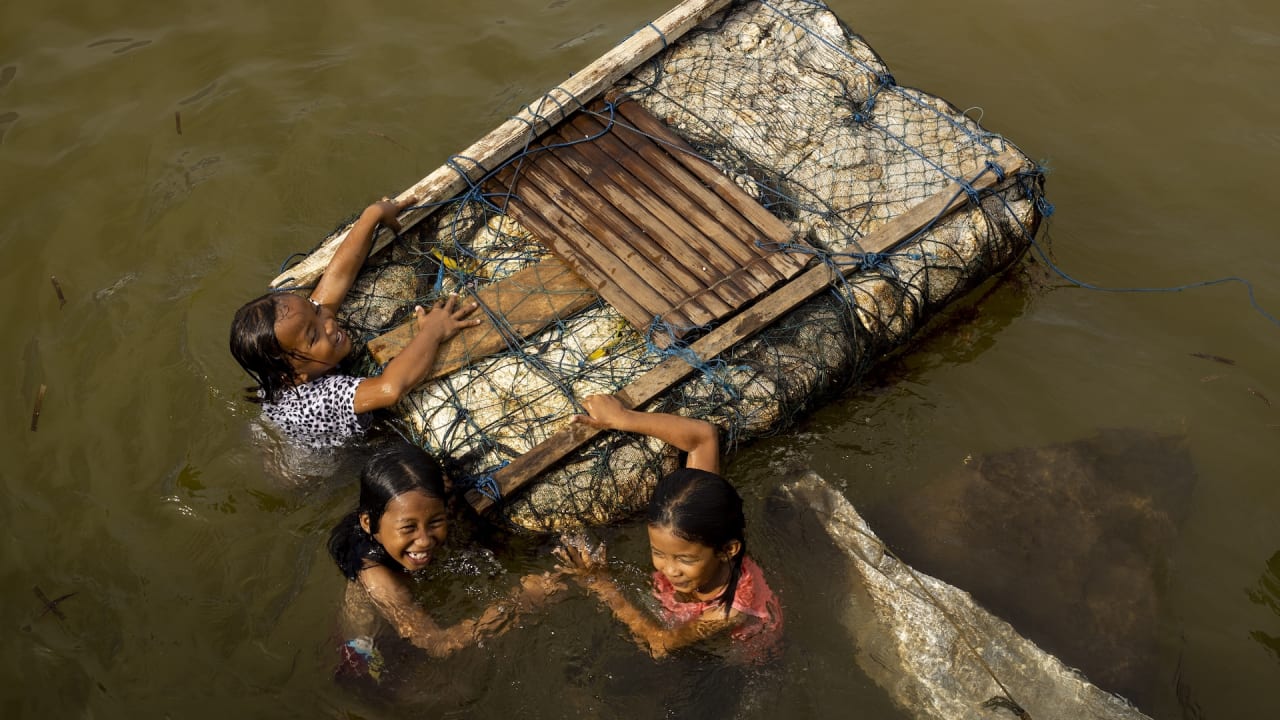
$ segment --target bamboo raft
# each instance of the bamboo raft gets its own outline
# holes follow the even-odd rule
[[[388,361],[408,342],[410,327],[390,322],[415,301],[452,287],[472,291],[490,320],[443,345],[428,382],[399,408],[397,424],[411,439],[458,462],[474,486],[466,495],[475,508],[536,532],[613,521],[643,506],[655,477],[675,466],[671,451],[645,439],[608,437],[569,420],[583,394],[612,391],[631,407],[649,406],[707,418],[721,427],[729,445],[782,428],[902,343],[935,312],[1019,257],[1039,224],[1041,175],[1020,151],[935,97],[897,86],[881,61],[819,2],[687,0],[627,39],[404,192],[416,206],[401,217],[406,233],[378,237],[362,288],[343,312],[366,332],[368,369]],[[277,289],[312,285],[345,235],[343,229],[271,283]],[[707,80],[706,68],[744,62],[725,71],[724,89],[760,82],[735,104]]]

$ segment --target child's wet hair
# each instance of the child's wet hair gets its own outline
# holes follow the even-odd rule
[[[359,502],[355,511],[348,514],[331,531],[328,547],[331,555],[339,568],[348,579],[354,580],[369,560],[394,569],[402,569],[385,551],[373,536],[379,529],[379,523],[389,503],[396,497],[408,492],[419,491],[432,498],[444,501],[448,498],[444,471],[439,462],[424,450],[406,442],[399,442],[377,452],[367,461],[361,473]],[[360,516],[368,514],[370,529],[366,533],[360,523]]]
[[[289,354],[280,344],[275,332],[280,292],[270,292],[250,301],[238,309],[233,319],[230,335],[230,349],[233,356],[257,385],[247,388],[249,399],[255,402],[276,402],[281,392],[295,385],[298,376],[290,361]]]
[[[718,552],[734,539],[740,543],[741,549],[731,560],[730,578],[726,589],[719,599],[723,602],[727,616],[731,610],[746,550],[745,527],[742,498],[733,486],[719,474],[689,468],[681,468],[667,475],[658,482],[648,507],[647,521],[650,526],[669,528],[673,534],[685,540],[707,546]]]

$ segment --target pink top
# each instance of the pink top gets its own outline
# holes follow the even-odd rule
[[[732,608],[747,617],[730,631],[731,640],[744,643],[742,649],[744,658],[754,663],[768,659],[776,650],[781,637],[783,618],[779,602],[765,581],[762,570],[750,557],[744,557]],[[677,598],[675,588],[667,578],[659,572],[654,572],[654,596],[661,603],[663,619],[670,626],[682,625],[695,620],[703,615],[710,609],[723,606],[719,600],[701,601],[683,601]]]

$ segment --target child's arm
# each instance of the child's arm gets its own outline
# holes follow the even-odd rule
[[[447,300],[439,302],[429,313],[419,306],[415,308],[415,335],[406,347],[388,363],[380,375],[367,378],[358,384],[354,398],[354,411],[358,414],[394,405],[410,390],[421,382],[434,365],[439,345],[462,329],[480,324],[482,319],[464,319],[479,306],[475,302],[456,308],[457,296],[451,295]]]
[[[612,429],[639,433],[660,439],[688,453],[686,467],[715,473],[719,473],[718,433],[714,425],[705,421],[667,413],[643,412],[628,409],[613,395],[592,395],[582,399],[582,405],[590,415],[576,415],[573,421],[602,429]]]
[[[592,551],[582,538],[564,538],[562,546],[555,551],[562,564],[556,567],[564,574],[571,575],[589,592],[597,596],[610,610],[615,617],[627,627],[637,644],[655,658],[661,658],[673,650],[699,642],[732,628],[742,620],[742,614],[733,609],[727,618],[722,607],[713,607],[697,619],[673,628],[662,627],[648,614],[632,604],[610,575],[603,557],[603,545]]]
[[[400,228],[397,216],[403,209],[413,204],[412,198],[397,202],[385,198],[368,206],[357,219],[340,245],[324,271],[310,297],[316,303],[327,306],[336,312],[354,282],[370,251],[374,234],[380,223],[398,232]]]
[[[439,626],[415,601],[410,591],[392,569],[378,565],[361,570],[358,580],[364,587],[376,608],[401,636],[433,657],[445,657],[462,648],[475,644],[483,638],[499,636],[514,624],[509,622],[523,613],[544,605],[548,597],[563,587],[556,575],[549,574],[525,576],[507,599],[491,605],[478,618],[465,620],[447,628]]]

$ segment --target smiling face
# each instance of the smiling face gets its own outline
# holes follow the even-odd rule
[[[360,516],[361,526],[379,543],[393,560],[411,572],[425,568],[446,539],[448,522],[446,504],[442,499],[430,497],[419,489],[399,494],[388,502],[378,524],[377,532],[372,532],[370,516],[366,513]]]
[[[666,577],[679,593],[691,596],[698,600],[710,600],[719,596],[728,584],[732,558],[742,549],[738,541],[732,541],[724,548],[717,550],[703,544],[687,540],[673,533],[671,527],[650,524],[648,528],[652,562],[656,570]]]
[[[340,327],[331,309],[294,294],[281,294],[277,300],[274,330],[279,345],[289,358],[300,382],[307,382],[327,373],[351,352],[351,342],[347,332]]]

